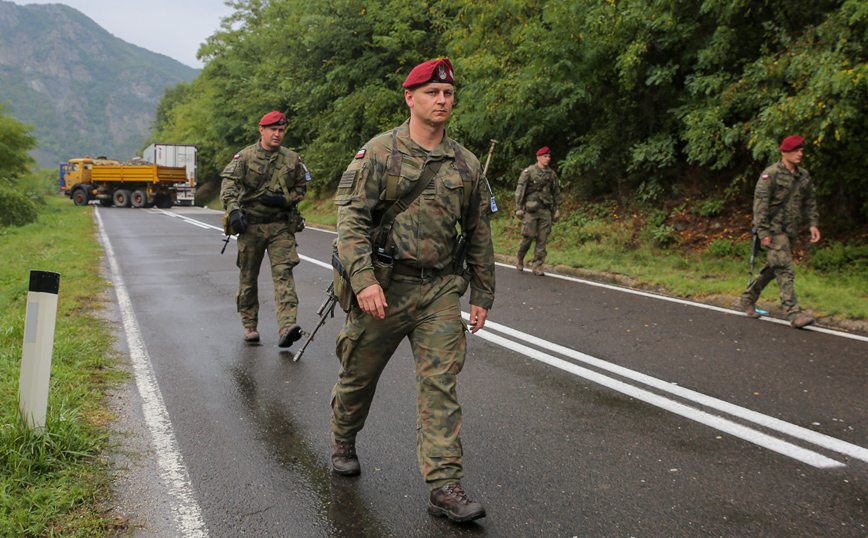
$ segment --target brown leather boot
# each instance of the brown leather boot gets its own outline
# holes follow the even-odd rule
[[[301,328],[297,325],[293,325],[290,327],[286,327],[280,330],[278,346],[284,348],[291,346],[293,343],[301,338]]]
[[[524,268],[524,264],[523,259],[519,258],[516,264],[516,267],[517,271],[522,272]]]
[[[260,338],[260,335],[255,328],[244,328],[244,340],[247,342],[259,342]]]
[[[795,319],[791,321],[791,325],[796,328],[800,329],[815,322],[815,318],[806,313],[802,312]]]
[[[360,464],[355,449],[355,443],[347,441],[333,441],[332,448],[331,462],[333,471],[337,474],[344,476],[354,476],[360,474]]]
[[[752,318],[760,318],[761,314],[755,310],[755,304],[745,305],[743,304],[741,305],[747,317]]]
[[[540,267],[538,268],[533,269],[533,274],[536,276],[544,276],[545,274],[542,268]]]
[[[447,517],[452,521],[461,523],[485,517],[486,513],[484,508],[481,503],[470,500],[460,485],[454,484],[450,484],[436,489],[431,492],[428,507],[429,514],[441,517]]]

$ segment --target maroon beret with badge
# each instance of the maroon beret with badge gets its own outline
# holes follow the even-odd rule
[[[800,136],[794,135],[788,137],[784,139],[780,146],[780,150],[784,152],[790,152],[795,150],[803,146],[804,142],[804,138]]]
[[[406,89],[412,89],[418,86],[429,83],[443,83],[454,84],[454,76],[451,63],[448,58],[442,58],[425,62],[416,66],[410,73],[402,85]]]
[[[278,111],[274,111],[267,114],[262,117],[259,123],[260,126],[282,125],[286,125],[287,123],[285,115]]]
[[[550,154],[550,149],[546,146],[544,146],[536,152],[536,156],[540,156],[546,154]]]

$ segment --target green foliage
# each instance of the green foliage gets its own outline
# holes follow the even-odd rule
[[[4,179],[13,181],[26,173],[35,162],[27,153],[36,146],[36,141],[29,133],[29,128],[9,116],[5,113],[6,107],[0,101],[0,180]]]
[[[723,212],[725,204],[725,200],[721,199],[709,199],[697,203],[691,208],[691,212],[705,218],[720,216]]]
[[[734,256],[736,248],[729,240],[723,239],[716,239],[709,245],[708,250],[712,255],[723,258]]]
[[[0,181],[0,228],[13,226],[18,227],[34,222],[37,218],[36,204],[30,199],[25,196],[16,188],[14,188],[7,182]]]
[[[665,222],[668,218],[669,214],[666,210],[654,210],[648,216],[645,230],[642,232],[644,237],[650,239],[656,244],[661,247],[669,246],[677,242],[677,238],[674,233],[674,227],[671,225],[666,225]]]
[[[810,260],[811,267],[827,272],[836,271],[852,273],[868,273],[868,245],[845,245],[834,241],[828,248],[823,249],[812,252]]]

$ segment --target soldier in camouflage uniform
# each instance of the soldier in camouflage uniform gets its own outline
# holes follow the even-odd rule
[[[794,288],[794,264],[792,258],[792,248],[796,243],[803,218],[808,222],[812,243],[819,242],[818,217],[813,183],[807,170],[798,166],[802,160],[804,139],[798,135],[785,138],[781,145],[782,159],[763,172],[755,188],[754,207],[754,221],[761,244],[767,248],[767,262],[743,293],[740,302],[748,317],[759,318],[760,314],[755,310],[755,304],[766,285],[776,278],[780,289],[780,300],[793,327],[801,328],[814,322],[815,318],[803,312],[797,300]]]
[[[543,265],[547,254],[546,245],[554,221],[558,220],[560,216],[559,208],[562,202],[559,180],[553,169],[549,167],[552,156],[548,147],[543,147],[536,153],[537,163],[526,168],[520,176],[515,195],[515,216],[523,220],[522,229],[522,239],[518,248],[516,269],[523,272],[525,256],[534,240],[536,244],[531,266],[534,275],[544,276]]]
[[[335,473],[348,476],[361,473],[355,447],[356,435],[364,426],[380,375],[401,341],[407,336],[415,359],[417,392],[417,452],[421,473],[431,489],[428,512],[457,521],[469,521],[486,515],[482,505],[469,499],[461,487],[463,449],[460,437],[462,411],[456,395],[457,376],[465,362],[466,340],[459,299],[470,285],[470,331],[475,332],[482,328],[493,303],[495,286],[493,245],[482,189],[485,182],[478,158],[446,135],[444,125],[451,113],[454,96],[452,67],[447,58],[426,62],[413,69],[403,85],[411,118],[399,127],[373,138],[359,151],[343,175],[334,200],[338,208],[338,239],[334,243],[356,293],[357,304],[349,311],[335,348],[342,367],[332,394],[332,430],[334,438],[331,462]],[[394,221],[390,237],[394,246],[390,277],[383,272],[384,266],[371,261],[377,249],[380,218],[388,207],[411,191],[426,167],[434,161],[441,165],[428,186]],[[459,223],[469,246],[466,256],[467,270],[453,268]]]
[[[237,265],[240,270],[239,290],[236,296],[237,310],[241,314],[245,341],[258,343],[260,336],[257,330],[259,306],[257,281],[264,254],[268,252],[275,291],[275,299],[279,331],[278,342],[279,347],[288,347],[301,337],[301,329],[296,324],[298,301],[291,269],[299,263],[295,234],[304,225],[296,206],[305,196],[309,174],[297,154],[281,146],[287,123],[284,115],[276,111],[263,116],[259,125],[261,140],[237,153],[222,173],[221,200],[235,232],[239,233],[237,243]]]

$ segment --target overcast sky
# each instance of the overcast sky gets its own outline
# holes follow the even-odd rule
[[[34,4],[64,4],[81,12],[113,35],[125,41],[157,53],[163,54],[189,66],[200,69],[203,65],[196,57],[199,46],[218,29],[222,18],[231,14],[233,10],[225,5],[223,0],[11,0],[19,5]]]

